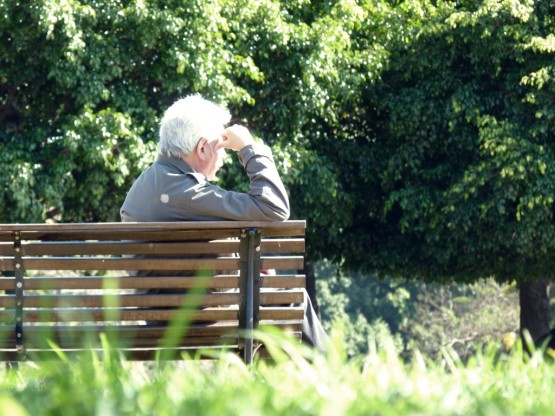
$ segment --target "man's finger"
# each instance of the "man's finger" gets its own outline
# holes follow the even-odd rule
[[[220,149],[224,149],[227,150],[228,148],[225,143],[219,143],[214,147],[214,151],[216,152],[220,150]]]
[[[218,151],[219,149],[226,148],[226,144],[227,138],[223,138],[219,140],[218,140],[215,145],[214,148],[215,151]]]

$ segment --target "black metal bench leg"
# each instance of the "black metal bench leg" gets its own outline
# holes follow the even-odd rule
[[[242,232],[241,236],[240,259],[241,257],[240,284],[240,296],[239,325],[240,329],[244,331],[243,358],[246,364],[252,363],[254,346],[253,331],[258,326],[259,316],[260,269],[260,230],[256,229],[247,229]]]

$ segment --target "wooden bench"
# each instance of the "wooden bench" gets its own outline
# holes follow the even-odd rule
[[[223,348],[240,353],[245,362],[251,363],[256,346],[251,331],[261,325],[274,325],[300,338],[304,309],[305,278],[303,274],[305,221],[267,222],[217,221],[213,222],[25,224],[0,224],[0,287],[0,327],[0,360],[9,361],[46,359],[61,351],[69,353],[101,348],[101,334],[107,335],[130,360],[141,360],[182,356],[185,351],[194,354]],[[276,270],[275,276],[261,273],[264,269]]]

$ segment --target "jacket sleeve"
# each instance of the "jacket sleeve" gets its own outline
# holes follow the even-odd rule
[[[186,191],[185,199],[188,203],[187,211],[195,220],[214,219],[224,219],[262,221],[279,221],[288,220],[290,213],[289,200],[284,186],[275,165],[270,148],[264,144],[256,144],[247,146],[239,152],[239,159],[245,170],[250,180],[250,193],[242,193],[225,190],[207,181],[203,175],[195,174],[198,184]]]

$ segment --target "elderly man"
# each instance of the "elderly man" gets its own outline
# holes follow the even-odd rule
[[[120,211],[122,221],[129,222],[164,221],[241,220],[264,221],[281,221],[289,218],[290,211],[287,193],[276,168],[270,148],[264,144],[255,142],[248,129],[239,125],[224,128],[231,118],[228,111],[197,95],[192,95],[175,102],[166,112],[161,123],[157,160],[142,173],[130,189]],[[242,193],[225,190],[211,182],[222,165],[226,149],[238,152],[239,159],[250,180],[250,193]],[[307,303],[303,328],[303,340],[323,351],[326,336],[307,296]]]

